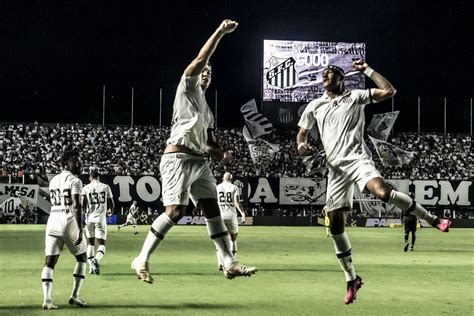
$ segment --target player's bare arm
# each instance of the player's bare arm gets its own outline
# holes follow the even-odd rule
[[[206,132],[208,133],[208,137],[206,145],[206,153],[217,160],[224,164],[225,164],[229,163],[231,159],[231,155],[230,154],[227,150],[223,150],[217,142],[215,138],[214,133],[212,129],[210,129]]]
[[[372,81],[376,84],[377,88],[373,89],[373,93],[372,97],[375,101],[379,102],[387,99],[392,97],[396,94],[396,90],[392,84],[384,77],[379,73],[372,69],[364,60],[353,61],[353,66],[356,70],[364,72]]]
[[[312,147],[307,143],[309,132],[310,131],[303,128],[300,128],[298,132],[296,141],[297,143],[297,148],[299,155],[303,156],[308,155],[311,153]]]
[[[219,42],[224,35],[233,32],[237,28],[238,24],[237,22],[227,19],[225,19],[206,42],[199,52],[197,57],[189,64],[185,71],[185,74],[187,77],[199,75],[203,71],[204,67],[208,64],[210,58],[214,52]]]
[[[80,195],[78,194],[74,194],[71,196],[72,202],[72,212],[74,212],[75,219],[79,229],[78,237],[74,243],[75,245],[79,245],[81,242],[83,237],[82,224],[82,215],[80,199]]]
[[[115,204],[112,198],[108,198],[107,201],[107,209],[109,210],[110,214],[113,214],[115,206]]]
[[[234,198],[234,204],[239,212],[240,212],[241,216],[241,223],[245,223],[245,219],[246,217],[245,213],[242,208],[240,202],[240,197],[239,195],[235,195]]]

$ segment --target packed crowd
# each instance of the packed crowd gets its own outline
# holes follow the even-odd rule
[[[126,175],[159,175],[159,163],[169,132],[169,127],[158,128],[151,126],[109,126],[105,127],[88,124],[33,124],[0,124],[0,168],[2,175],[45,174],[52,174],[60,172],[59,159],[65,148],[76,148],[81,151],[84,172],[88,172],[90,168],[97,168],[101,174]],[[432,179],[465,180],[474,178],[473,155],[470,135],[451,135],[443,136],[432,134],[400,133],[389,139],[390,143],[405,150],[417,152],[410,166],[396,167],[384,166],[373,150],[375,163],[385,178]],[[279,150],[262,163],[254,164],[247,145],[239,128],[226,128],[215,131],[219,143],[232,152],[233,162],[225,167],[214,161],[210,161],[215,177],[220,177],[226,170],[238,176],[297,177],[305,176],[307,172],[307,164],[296,153],[295,136],[297,131],[277,132],[266,136],[266,142],[279,145]]]

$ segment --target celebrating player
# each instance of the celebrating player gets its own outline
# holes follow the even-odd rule
[[[226,172],[223,177],[223,182],[217,186],[217,197],[220,210],[221,216],[228,231],[232,242],[232,253],[236,258],[237,248],[238,222],[236,209],[238,210],[241,216],[241,223],[245,223],[245,214],[240,204],[240,196],[238,187],[232,184],[232,174]],[[222,272],[224,264],[217,248],[216,251],[218,262],[218,270]]]
[[[361,71],[376,84],[377,88],[362,90],[346,90],[344,83],[344,71],[339,67],[330,64],[322,73],[323,85],[326,91],[321,97],[309,103],[302,115],[298,124],[300,128],[297,137],[297,148],[300,155],[307,155],[312,151],[307,141],[309,130],[317,125],[326,155],[329,172],[327,190],[327,201],[326,205],[330,220],[330,229],[333,239],[337,257],[345,274],[347,283],[347,292],[345,298],[345,304],[351,304],[356,298],[357,292],[363,283],[361,278],[356,274],[352,263],[351,248],[350,240],[345,231],[347,212],[351,209],[353,202],[353,187],[355,182],[362,192],[365,188],[381,200],[392,204],[408,213],[412,213],[424,219],[435,227],[444,232],[448,231],[450,224],[449,220],[440,219],[430,214],[420,205],[404,193],[393,190],[384,180],[375,167],[363,138],[365,121],[364,110],[366,104],[382,101],[394,96],[396,91],[392,84],[380,74],[372,69],[364,60],[353,61],[353,66],[356,70]]]
[[[223,259],[225,277],[232,278],[239,276],[249,276],[257,270],[253,267],[246,267],[239,264],[232,255],[230,239],[220,214],[217,202],[216,183],[208,164],[204,157],[205,152],[223,163],[228,163],[230,159],[230,154],[218,146],[213,134],[214,119],[205,98],[205,91],[209,87],[212,76],[212,70],[209,60],[223,36],[234,31],[238,25],[236,21],[224,20],[202,47],[197,56],[186,68],[177,89],[173,109],[173,117],[170,137],[167,141],[167,146],[161,159],[160,170],[162,179],[163,203],[166,209],[152,224],[139,256],[133,260],[132,266],[139,278],[145,282],[152,283],[153,279],[149,270],[149,260],[150,256],[174,224],[183,216],[190,197],[195,205],[201,209],[205,217],[209,234]]]
[[[88,239],[87,253],[87,257],[89,264],[89,273],[99,275],[100,273],[100,268],[99,264],[105,253],[106,248],[105,243],[107,236],[107,220],[106,222],[107,210],[113,213],[114,205],[112,192],[109,186],[99,181],[99,173],[95,170],[91,171],[89,179],[90,183],[83,188],[82,193],[82,202],[83,210],[86,214],[86,228],[85,232]],[[97,249],[97,253],[94,257],[95,247],[95,240],[96,238],[99,245]]]
[[[85,277],[86,261],[86,242],[83,236],[81,213],[80,198],[82,187],[82,181],[76,176],[80,173],[81,165],[78,151],[66,151],[63,155],[61,161],[61,166],[65,169],[59,174],[52,178],[49,187],[51,202],[51,210],[46,227],[45,240],[45,264],[41,274],[44,299],[42,305],[43,309],[57,309],[58,307],[52,303],[52,292],[53,274],[54,268],[65,243],[71,252],[77,260],[73,273],[73,288],[72,293],[68,301],[69,305],[83,306],[87,304],[79,297],[80,288]]]

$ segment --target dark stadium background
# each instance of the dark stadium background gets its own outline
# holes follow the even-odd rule
[[[256,1],[252,0],[232,1],[96,1],[38,1],[0,1],[0,71],[1,121],[102,123],[102,85],[107,85],[107,124],[130,124],[130,87],[135,86],[135,124],[158,124],[159,88],[163,89],[163,124],[168,125],[176,85],[185,67],[197,53],[202,44],[224,18],[232,18],[240,23],[238,30],[223,40],[212,60],[214,67],[214,79],[208,94],[208,102],[213,108],[215,88],[218,92],[219,113],[218,120],[219,126],[242,126],[243,121],[238,108],[251,98],[261,99],[261,78],[263,39],[280,39],[367,42],[367,62],[393,82],[398,91],[395,101],[396,109],[402,111],[395,129],[416,131],[416,96],[422,96],[422,131],[443,131],[443,96],[448,98],[448,131],[469,133],[469,100],[472,95],[472,85],[469,78],[472,71],[472,2],[467,0],[351,1]],[[389,105],[371,111],[380,112],[391,110]]]

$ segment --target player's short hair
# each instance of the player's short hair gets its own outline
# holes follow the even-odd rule
[[[324,69],[327,70],[331,70],[337,74],[343,79],[345,78],[345,74],[344,70],[340,67],[335,65],[329,65]]]
[[[90,177],[94,179],[98,179],[100,175],[97,169],[92,169],[89,174]]]
[[[224,181],[228,181],[232,180],[232,174],[228,172],[226,172],[225,174],[224,172],[223,179]]]
[[[78,151],[76,150],[68,150],[64,152],[61,158],[61,165],[62,167],[66,167],[69,161],[74,157],[79,157],[80,155]]]

